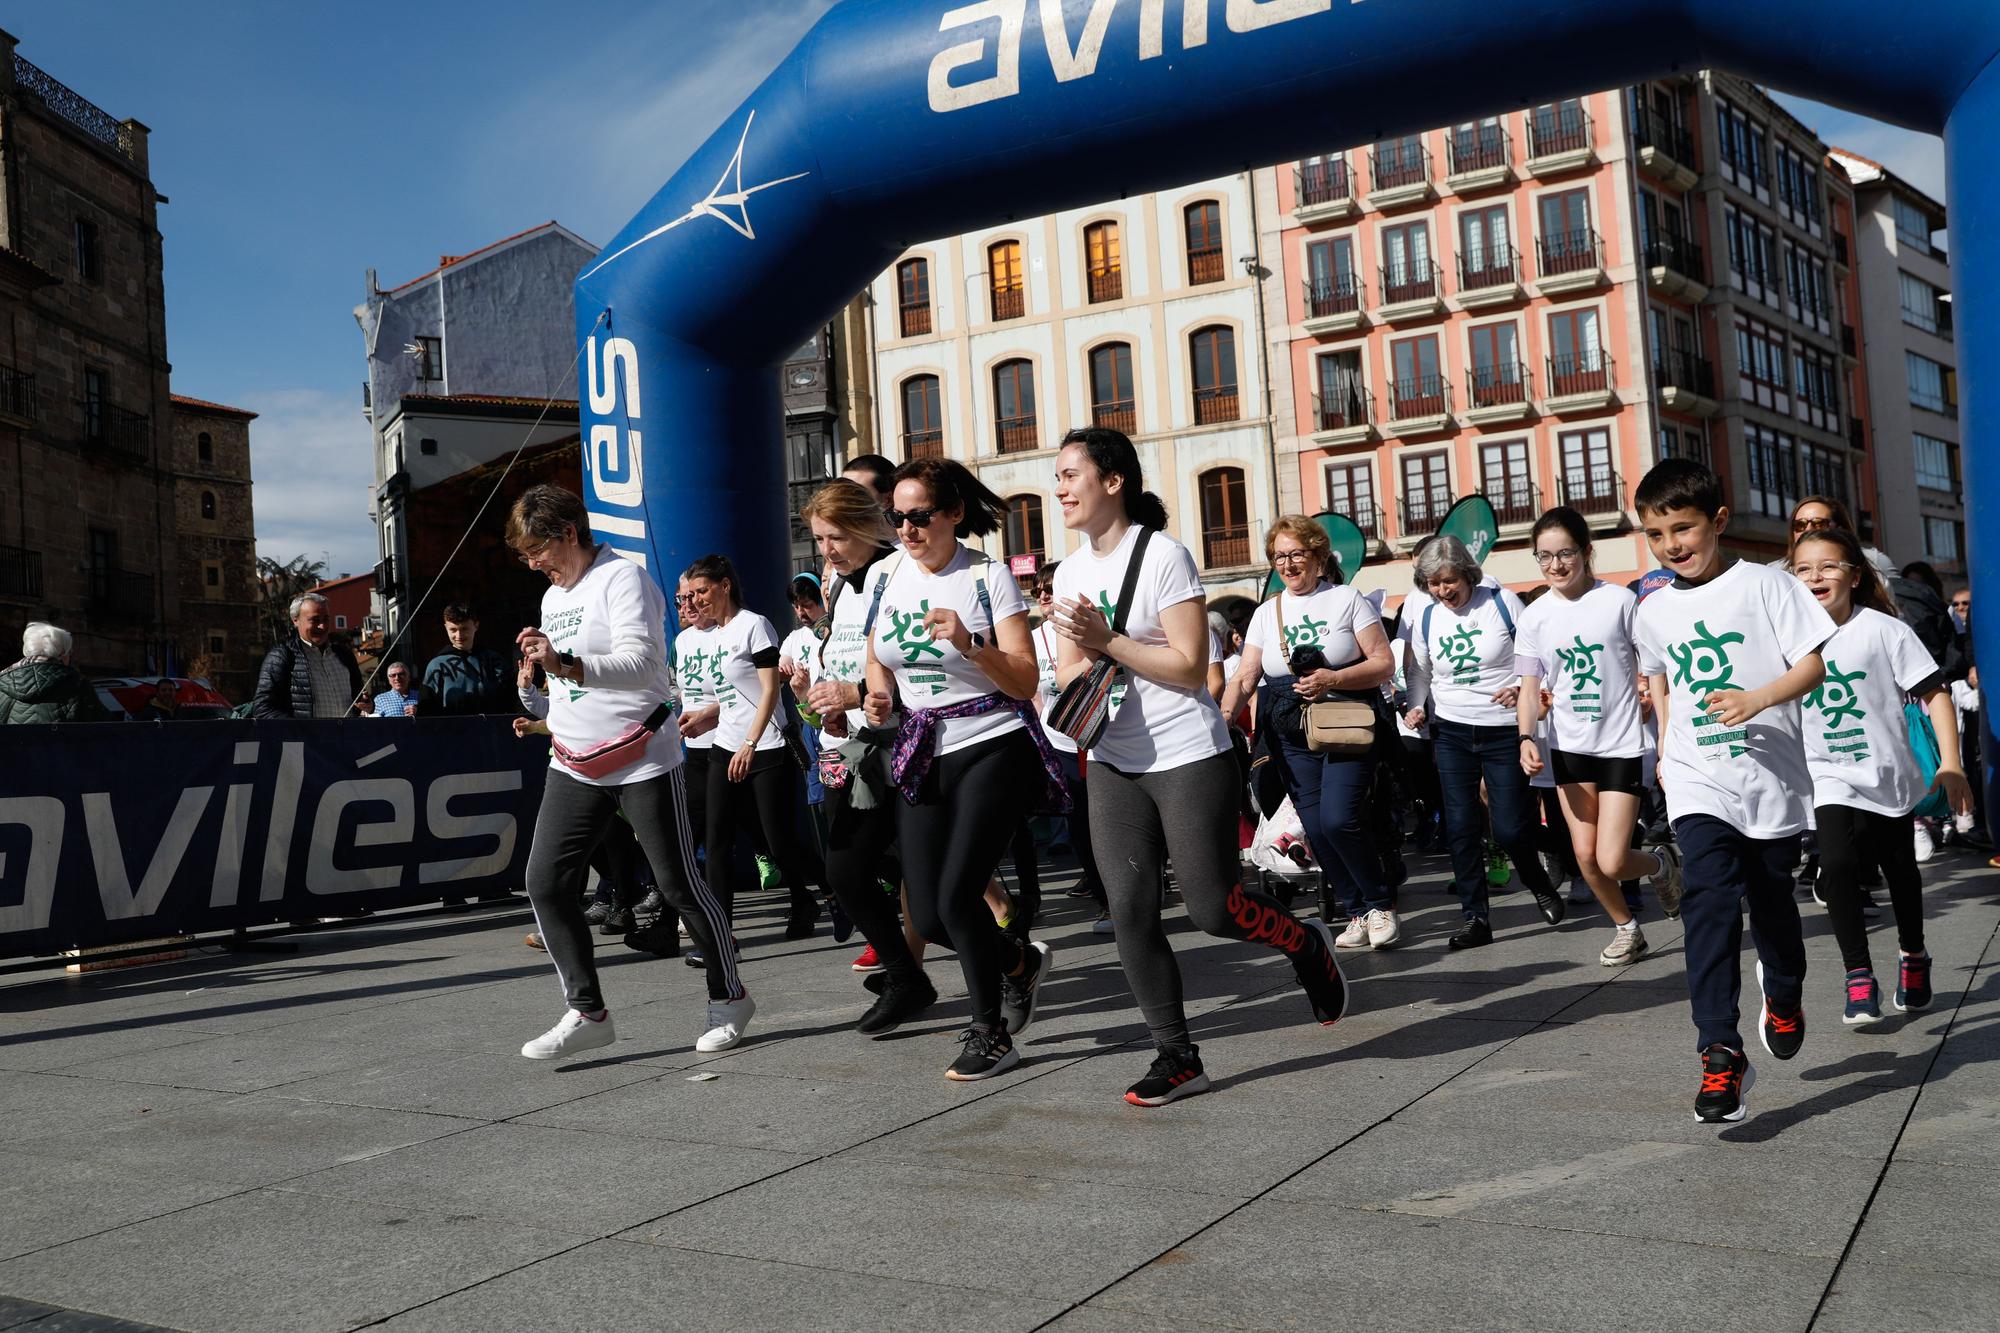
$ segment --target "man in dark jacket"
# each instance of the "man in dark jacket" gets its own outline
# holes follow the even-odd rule
[[[494,650],[475,646],[480,621],[467,606],[455,603],[444,608],[443,621],[450,648],[429,661],[421,682],[428,696],[425,715],[465,716],[492,713],[519,713],[510,665]]]
[[[253,718],[338,718],[355,714],[362,689],[361,674],[353,652],[346,643],[332,639],[326,599],[315,592],[296,596],[289,609],[296,635],[273,647],[263,661],[251,709]]]
[[[22,660],[0,672],[0,724],[36,724],[107,720],[107,716],[92,686],[70,662],[74,642],[69,632],[46,622],[32,622],[26,627],[22,641]]]

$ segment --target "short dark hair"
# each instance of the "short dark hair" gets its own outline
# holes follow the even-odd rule
[[[448,623],[462,624],[475,622],[479,619],[476,614],[466,603],[455,602],[447,605],[443,611],[443,620]]]
[[[526,490],[516,501],[510,513],[506,530],[506,543],[518,552],[544,546],[561,539],[566,529],[574,526],[577,542],[586,547],[592,544],[588,515],[581,497],[574,492],[553,484],[539,484]]]
[[[851,472],[864,473],[870,477],[870,486],[879,496],[887,496],[893,489],[893,478],[896,464],[880,454],[868,453],[858,455],[846,461],[841,470],[843,474]]]
[[[1723,483],[1713,470],[1691,459],[1672,458],[1661,461],[1650,470],[1641,481],[1634,494],[1634,506],[1642,515],[1647,510],[1663,514],[1675,509],[1693,508],[1712,520],[1724,506]]]

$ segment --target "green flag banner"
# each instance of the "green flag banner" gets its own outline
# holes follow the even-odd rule
[[[1355,521],[1345,515],[1329,511],[1316,515],[1315,519],[1326,532],[1331,542],[1334,558],[1340,569],[1342,581],[1351,583],[1365,561],[1367,550],[1366,536]]]
[[[1460,499],[1446,515],[1438,530],[1438,535],[1456,537],[1465,544],[1475,561],[1483,563],[1496,542],[1498,525],[1496,514],[1489,500],[1483,494],[1473,494]]]

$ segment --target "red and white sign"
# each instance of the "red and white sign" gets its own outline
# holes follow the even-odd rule
[[[1009,572],[1018,579],[1034,575],[1039,568],[1040,556],[1033,554],[1026,554],[1009,557]]]

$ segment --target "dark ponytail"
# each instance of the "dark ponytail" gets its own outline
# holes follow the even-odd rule
[[[717,553],[703,556],[692,563],[682,577],[692,580],[699,579],[714,584],[728,583],[730,604],[739,609],[743,607],[742,586],[732,561],[725,555]]]
[[[1157,530],[1165,529],[1169,520],[1164,502],[1155,494],[1143,489],[1143,470],[1134,445],[1125,433],[1108,427],[1091,426],[1072,429],[1061,438],[1058,449],[1075,444],[1083,449],[1103,478],[1118,476],[1125,480],[1121,490],[1126,516],[1131,523]]]
[[[951,459],[925,458],[904,463],[894,471],[891,489],[904,480],[916,480],[928,490],[933,507],[941,511],[963,507],[963,516],[954,531],[958,537],[983,536],[998,530],[1009,507],[1006,501],[982,483],[963,465]]]

